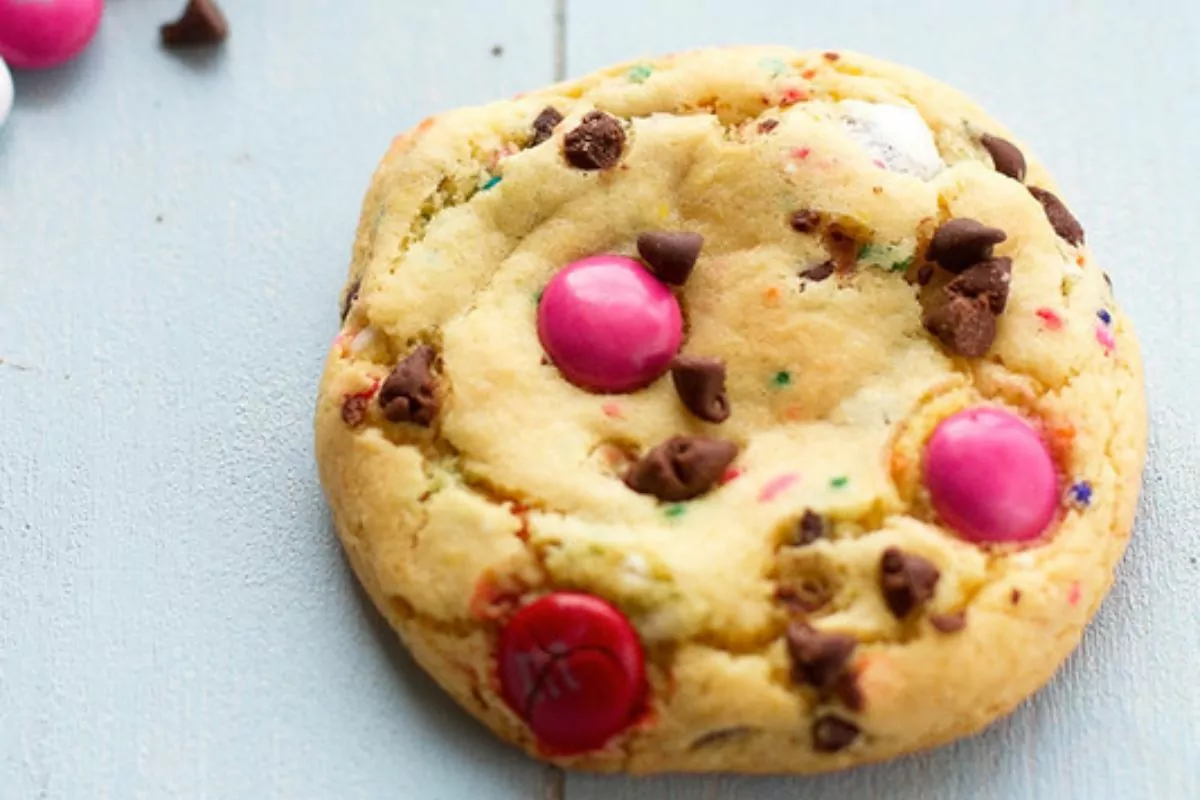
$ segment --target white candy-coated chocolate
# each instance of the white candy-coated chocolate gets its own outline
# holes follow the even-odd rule
[[[889,170],[928,180],[937,175],[944,167],[929,128],[915,108],[853,100],[846,100],[837,104],[849,135],[873,157],[882,162]]]

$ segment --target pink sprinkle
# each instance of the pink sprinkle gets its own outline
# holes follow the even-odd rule
[[[800,475],[793,473],[785,473],[774,478],[762,487],[758,496],[758,502],[763,503],[769,502],[773,500],[793,485],[799,481]]]
[[[878,159],[873,159],[873,163],[877,168],[886,170],[887,166],[882,160]]]
[[[1056,312],[1051,309],[1043,307],[1036,310],[1036,315],[1044,322],[1047,329],[1052,330],[1058,330],[1062,328],[1063,324],[1063,320]]]
[[[619,419],[623,417],[621,406],[616,403],[610,402],[602,405],[601,410],[607,417]]]
[[[1073,607],[1077,605],[1081,598],[1081,587],[1079,581],[1073,581],[1068,591],[1068,604]]]
[[[719,482],[721,486],[731,482],[743,474],[741,470],[735,467],[728,467],[723,474]]]
[[[806,159],[811,153],[811,149],[807,147],[795,147],[791,153],[792,157],[801,160]]]
[[[1102,324],[1097,324],[1096,329],[1096,339],[1104,349],[1106,355],[1111,355],[1115,347],[1115,341],[1109,328]]]
[[[780,100],[780,106],[788,106],[806,100],[810,97],[807,92],[798,88],[793,87],[784,90]]]

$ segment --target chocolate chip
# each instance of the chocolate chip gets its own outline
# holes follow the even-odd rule
[[[762,134],[768,133],[774,130],[779,125],[779,121],[775,119],[765,119],[758,123],[757,127],[757,131]]]
[[[994,314],[1001,314],[1006,306],[1010,287],[1012,267],[1011,258],[1001,257],[974,265],[949,282],[944,289],[950,295],[972,298],[980,297],[986,300],[990,311]]]
[[[549,139],[552,135],[553,131],[564,119],[562,114],[552,106],[546,106],[539,114],[532,123],[533,135],[527,146],[534,147]]]
[[[987,353],[996,336],[996,320],[989,307],[987,299],[952,296],[948,301],[926,310],[923,319],[924,327],[954,353],[971,358],[981,357]]]
[[[393,423],[409,422],[426,427],[432,422],[437,410],[436,399],[434,395],[431,368],[435,355],[433,348],[422,344],[398,364],[381,386],[379,393],[379,402],[385,417]]]
[[[350,427],[357,427],[364,422],[369,401],[367,396],[359,394],[349,396],[344,400],[341,413],[343,421]]]
[[[951,272],[958,273],[974,264],[991,258],[993,246],[1007,239],[1004,231],[986,226],[973,219],[965,218],[957,218],[945,222],[935,230],[925,256]]]
[[[809,685],[821,691],[830,690],[847,667],[847,663],[857,644],[857,640],[852,636],[843,634],[823,633],[800,621],[794,621],[787,627],[786,638],[787,647],[792,663],[792,678],[796,683]]]
[[[619,162],[625,142],[625,134],[619,122],[612,116],[599,111],[591,111],[583,117],[579,125],[564,136],[564,154],[567,161],[574,167],[584,170],[599,170],[611,168]]]
[[[1020,590],[1016,588],[1013,588],[1010,593],[1010,602],[1012,605],[1016,605],[1020,602],[1022,594]]]
[[[625,478],[626,484],[637,493],[653,495],[661,500],[673,502],[691,499],[708,491],[721,477],[725,469],[736,457],[738,448],[733,442],[696,436],[675,436],[654,448],[630,468]]]
[[[924,264],[918,269],[917,276],[917,281],[919,285],[924,286],[930,282],[936,270],[932,264]]]
[[[1010,142],[1004,139],[984,132],[981,138],[981,144],[991,156],[996,171],[1013,179],[1023,182],[1026,174],[1026,161],[1021,151]]]
[[[835,270],[835,265],[833,261],[826,261],[821,264],[810,268],[800,273],[800,277],[815,282],[819,282],[824,280],[831,276]]]
[[[794,212],[789,219],[789,223],[792,229],[800,233],[809,233],[817,229],[821,221],[821,217],[820,213],[812,210],[805,209]]]
[[[960,611],[953,613],[936,613],[929,616],[930,624],[938,631],[944,633],[951,633],[959,631],[965,627],[966,621],[965,611]]]
[[[660,232],[642,233],[637,239],[638,254],[660,280],[668,284],[683,285],[690,276],[703,245],[703,236],[693,232]]]
[[[358,296],[361,286],[361,277],[352,283],[345,296],[341,312],[341,321],[344,322],[348,316],[352,307]]]
[[[866,700],[857,676],[854,672],[847,670],[839,677],[833,688],[833,694],[850,710],[860,712],[865,708]]]
[[[834,223],[827,229],[825,237],[825,244],[836,267],[846,269],[854,265],[857,261],[859,253],[862,248],[859,237],[838,223]]]
[[[218,5],[212,0],[190,0],[180,18],[174,22],[165,24],[160,27],[160,35],[162,46],[169,48],[182,48],[208,46],[218,44],[228,36],[228,23]]]
[[[837,752],[849,746],[857,737],[859,733],[858,727],[849,721],[833,715],[825,715],[815,720],[812,727],[813,749],[818,752],[829,753]]]
[[[791,544],[795,546],[802,546],[810,544],[821,538],[825,535],[825,522],[823,517],[810,509],[806,509],[803,515],[796,523]]]
[[[721,423],[730,415],[729,401],[725,392],[726,366],[721,360],[694,356],[678,356],[671,365],[671,373],[674,385],[683,405],[697,417],[710,423]]]
[[[880,585],[885,602],[893,615],[899,619],[904,618],[914,609],[933,597],[940,573],[933,563],[919,556],[905,553],[896,547],[890,547],[884,551],[880,564]]]
[[[1029,192],[1035,197],[1042,206],[1046,216],[1057,235],[1069,243],[1076,246],[1081,245],[1084,241],[1084,230],[1079,222],[1060,199],[1055,195],[1047,190],[1036,187],[1028,187]]]

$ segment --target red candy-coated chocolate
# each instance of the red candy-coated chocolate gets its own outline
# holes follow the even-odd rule
[[[573,262],[558,272],[545,288],[538,307],[538,334],[547,354],[567,379],[582,388],[601,393],[629,392],[644,387],[666,372],[682,341],[682,314],[674,295],[636,260],[618,255],[599,255]]]
[[[544,596],[519,610],[503,630],[499,638],[498,671],[503,698],[526,721],[545,751],[565,755],[597,749],[629,725],[639,712],[645,693],[644,656],[637,634],[626,618],[615,607],[595,596],[580,593],[560,592]]]
[[[960,412],[942,421],[927,443],[924,455],[924,480],[934,508],[942,521],[967,540],[978,543],[1028,541],[1042,534],[1054,518],[1059,497],[1057,472],[1049,450],[1039,434],[1027,423],[1013,413],[996,408],[979,407]]]
[[[59,65],[71,59],[84,49],[97,30],[103,9],[103,0],[0,0],[0,55],[16,68],[45,68]]]

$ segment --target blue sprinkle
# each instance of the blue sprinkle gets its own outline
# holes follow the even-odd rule
[[[480,188],[481,191],[485,191],[491,189],[501,182],[502,176],[496,175],[489,178],[484,182]]]
[[[1098,317],[1105,325],[1110,325],[1112,321],[1110,312],[1106,309],[1101,309],[1096,312]]]
[[[1079,508],[1085,508],[1089,506],[1091,502],[1093,494],[1093,488],[1089,481],[1085,480],[1081,480],[1072,485],[1068,491],[1068,498],[1070,503]]]

